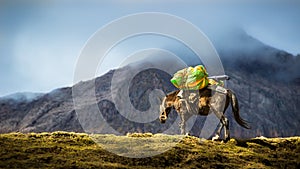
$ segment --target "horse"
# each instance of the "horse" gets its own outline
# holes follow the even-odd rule
[[[220,121],[220,125],[216,132],[215,136],[211,138],[214,141],[219,140],[221,131],[225,126],[224,135],[224,142],[230,141],[229,124],[228,120],[224,114],[230,102],[231,103],[232,109],[233,114],[236,121],[239,125],[247,129],[250,129],[250,127],[245,120],[240,117],[239,112],[238,100],[235,94],[232,90],[220,86],[210,85],[203,89],[191,91],[189,90],[178,90],[168,93],[162,100],[160,107],[160,114],[159,119],[161,123],[165,123],[172,109],[175,109],[178,114],[179,114],[181,121],[179,125],[180,127],[181,134],[184,135],[186,130],[186,122],[191,116],[196,115],[208,116],[212,111]]]

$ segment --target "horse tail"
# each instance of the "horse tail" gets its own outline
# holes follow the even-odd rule
[[[234,116],[234,117],[238,124],[247,129],[248,129],[252,128],[248,125],[246,121],[241,118],[239,112],[239,107],[237,98],[233,91],[232,91],[228,89],[227,92],[228,90],[228,96],[230,97],[232,109]]]

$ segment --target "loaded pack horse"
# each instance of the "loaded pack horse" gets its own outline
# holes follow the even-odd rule
[[[224,114],[230,102],[231,103],[232,109],[233,114],[236,121],[239,125],[247,129],[250,129],[250,127],[245,120],[242,119],[239,114],[239,110],[238,101],[236,96],[232,90],[219,86],[213,85],[209,85],[209,86],[199,90],[190,91],[190,90],[185,91],[179,90],[174,91],[166,95],[162,100],[160,107],[160,114],[159,119],[161,123],[165,123],[172,109],[175,109],[178,114],[179,114],[181,121],[179,125],[180,126],[181,134],[186,134],[185,130],[187,121],[190,117],[194,115],[198,115],[207,116],[212,111],[220,121],[221,124],[217,130],[216,135],[211,139],[218,140],[223,127],[225,127],[224,134],[224,142],[230,141],[229,124],[228,120]]]

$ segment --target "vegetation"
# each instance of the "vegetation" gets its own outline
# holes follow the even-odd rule
[[[134,133],[126,136],[104,135],[90,135],[85,134],[68,132],[55,132],[51,133],[30,133],[26,134],[18,133],[0,134],[0,168],[300,168],[300,137],[280,138],[257,138],[244,140],[238,139],[231,139],[228,143],[214,142],[190,136],[184,136],[144,133],[146,134]],[[157,155],[143,158],[130,158],[128,152],[128,147],[134,147],[131,151],[138,153],[147,151],[162,152]],[[168,149],[164,149],[167,143],[179,142]],[[114,154],[114,151],[119,152],[121,156]],[[120,150],[122,144],[123,151]],[[105,144],[105,149],[102,145]]]

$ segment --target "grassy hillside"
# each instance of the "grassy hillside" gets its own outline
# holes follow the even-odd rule
[[[164,145],[171,140],[175,141],[180,139],[181,136],[157,135],[152,135],[151,133],[141,134],[130,134],[126,136],[102,135],[93,136],[106,143],[110,149],[118,148],[121,144],[123,148],[123,156],[116,155],[102,148],[91,139],[87,134],[83,134],[62,132],[55,132],[53,133],[41,133],[37,134],[33,133],[28,134],[14,133],[0,135],[0,168],[300,168],[300,137],[282,138],[275,138],[271,139],[263,138],[258,138],[246,140],[241,140],[231,139],[228,143],[214,142],[189,136],[185,137],[177,144],[172,148],[166,151],[164,150]],[[132,146],[133,141],[141,143],[134,146],[134,149],[137,153],[146,151],[165,151],[164,153],[152,157],[140,158],[129,158],[127,154],[128,147]]]

